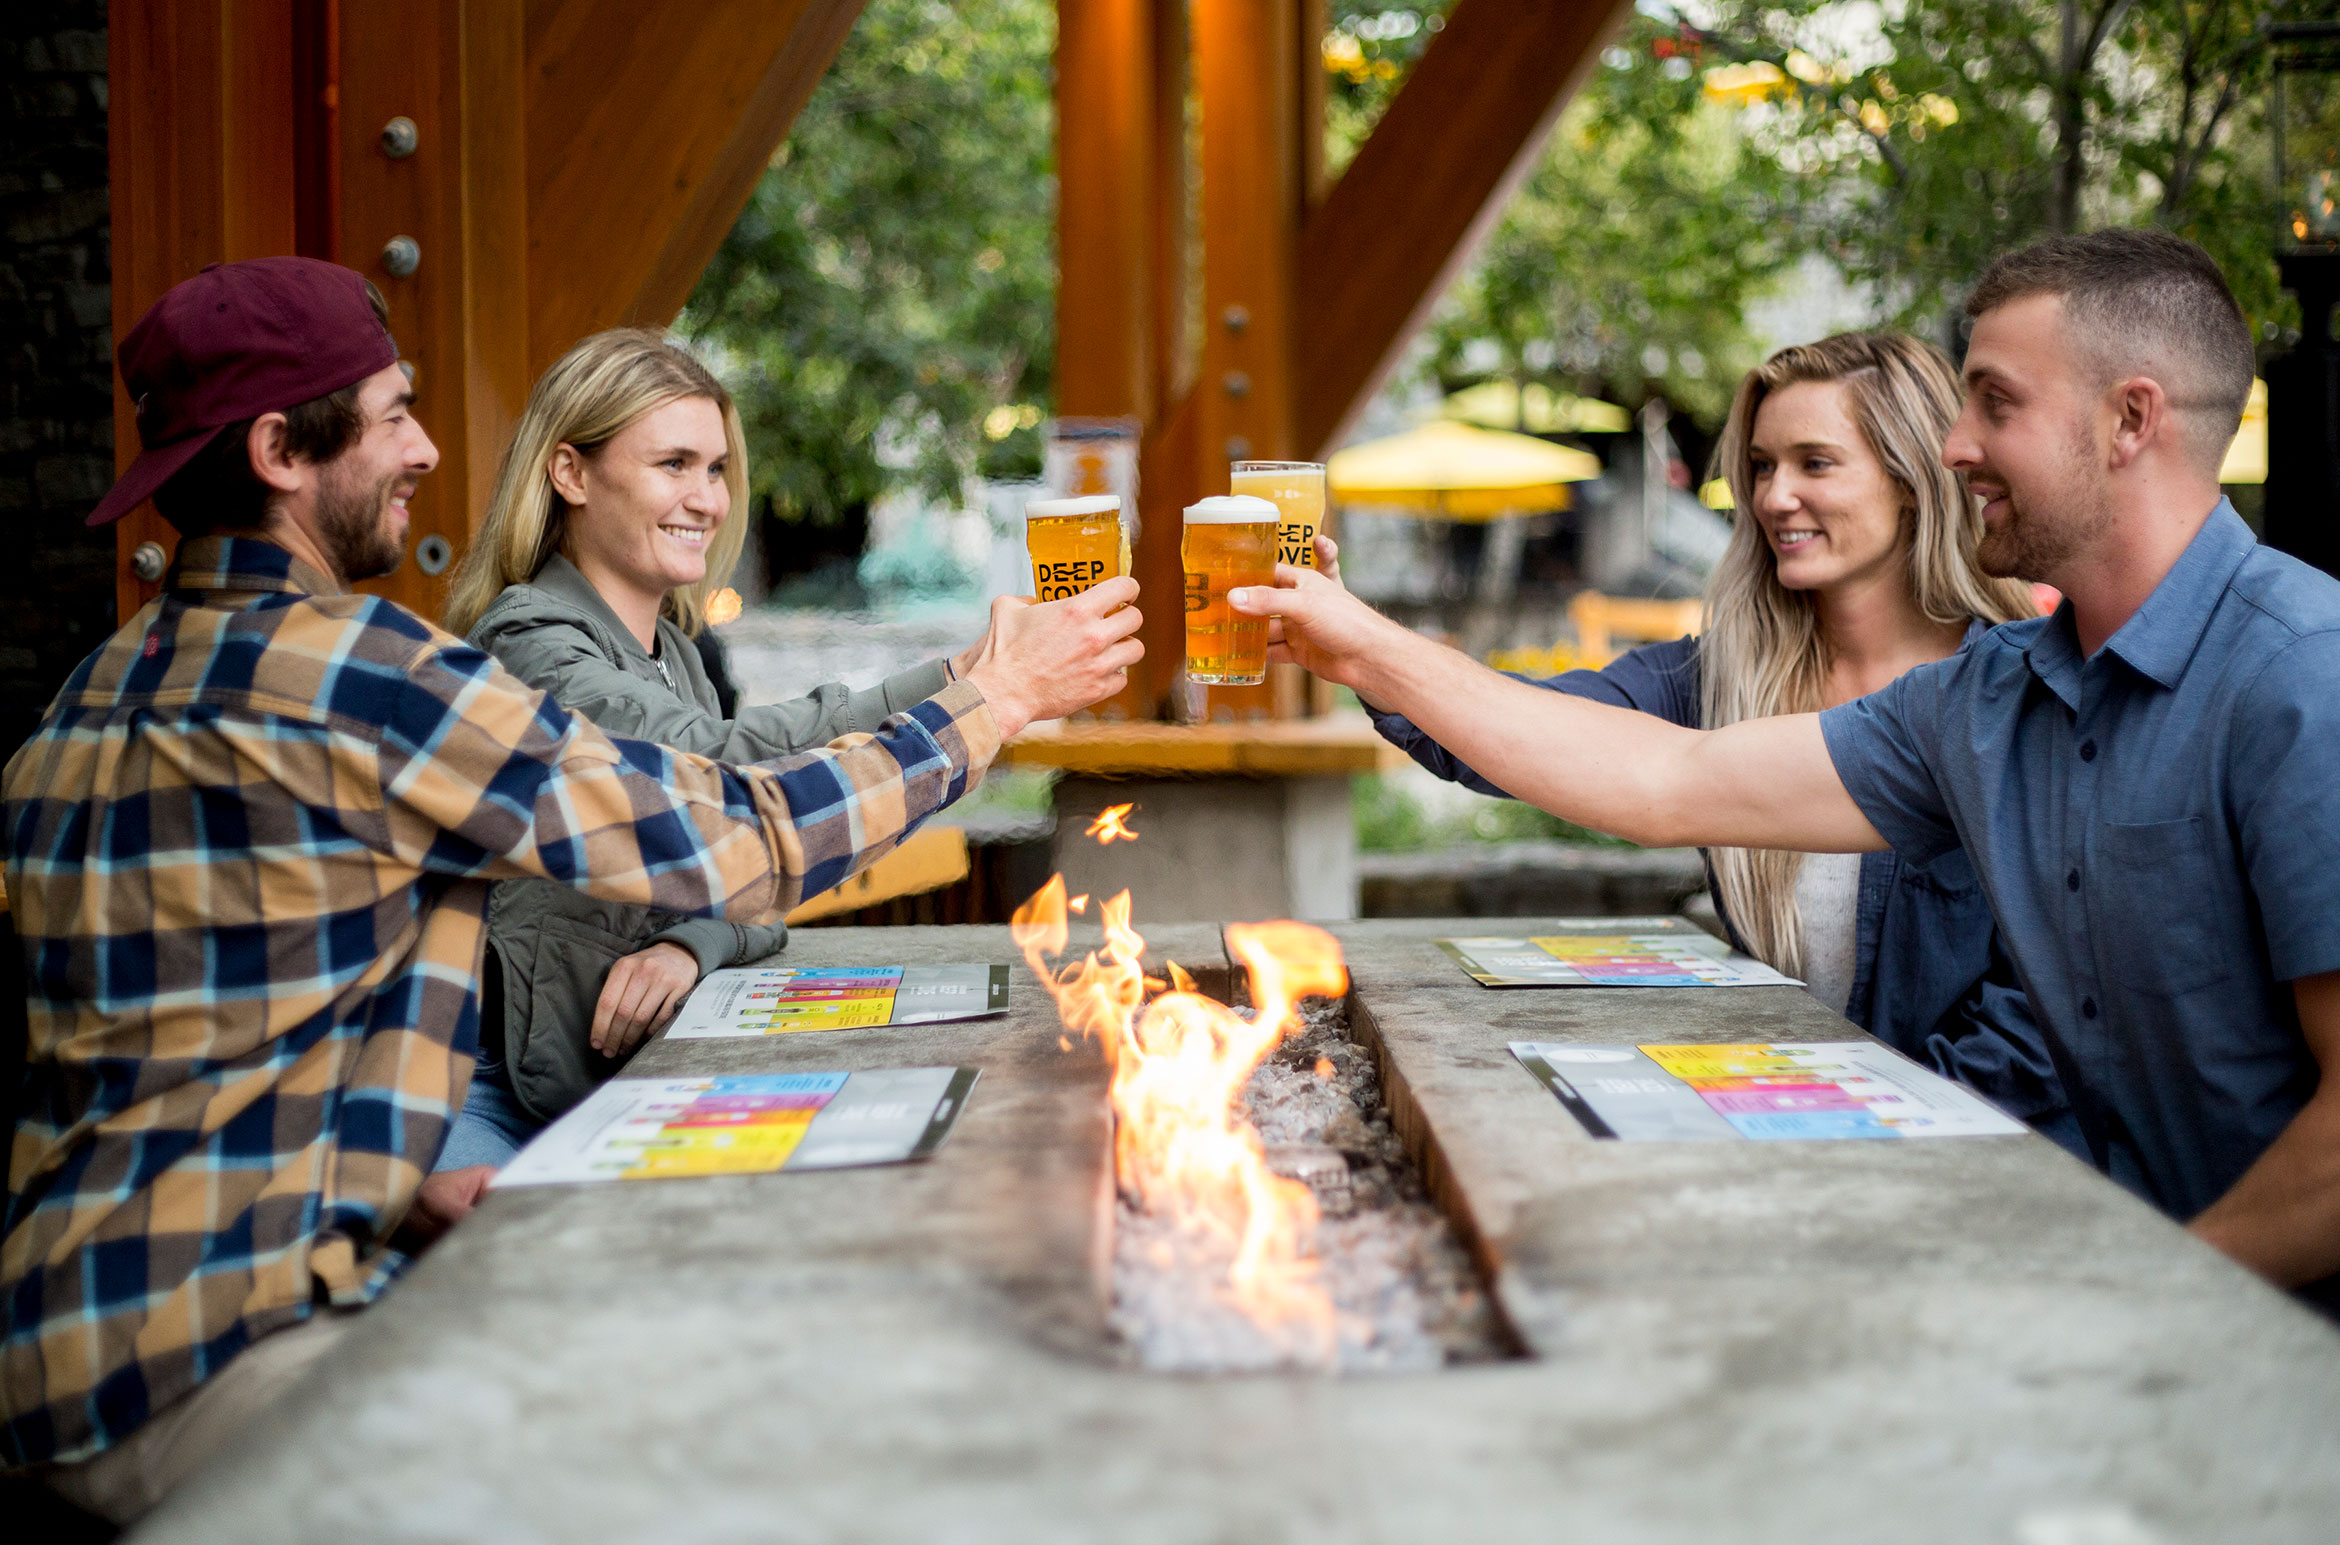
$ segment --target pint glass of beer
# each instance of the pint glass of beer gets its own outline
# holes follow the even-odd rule
[[[1273,584],[1279,510],[1267,500],[1244,495],[1207,498],[1185,510],[1182,544],[1188,680],[1203,685],[1257,685],[1265,680],[1267,619],[1236,614],[1226,600],[1232,588]]]
[[[1120,520],[1120,499],[1115,494],[1033,501],[1025,506],[1027,543],[1033,574],[1035,599],[1045,602],[1076,595],[1105,580],[1130,572],[1128,540]]]
[[[1274,503],[1280,512],[1277,562],[1310,569],[1315,567],[1314,539],[1321,526],[1326,504],[1326,467],[1316,463],[1246,460],[1232,463],[1230,480],[1232,494],[1262,497]]]

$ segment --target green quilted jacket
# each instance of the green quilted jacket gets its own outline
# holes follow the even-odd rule
[[[468,637],[518,676],[611,735],[648,741],[734,763],[763,761],[828,743],[848,733],[876,731],[884,719],[944,689],[947,677],[939,660],[898,673],[875,687],[855,691],[833,683],[781,704],[742,708],[737,718],[725,720],[696,648],[676,625],[661,619],[654,661],[572,563],[556,554],[529,583],[509,587],[492,604]],[[572,1106],[621,1064],[591,1049],[592,1013],[609,970],[618,959],[659,941],[679,944],[698,960],[700,972],[759,960],[784,947],[785,925],[750,926],[599,901],[567,886],[517,879],[492,887],[488,936],[503,965],[505,1061],[517,1096],[531,1115],[549,1122]]]

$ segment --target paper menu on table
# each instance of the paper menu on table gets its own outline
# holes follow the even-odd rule
[[[1475,937],[1439,939],[1434,942],[1476,980],[1487,987],[1584,986],[1619,987],[1724,987],[1801,984],[1701,931],[1603,934],[1575,933],[1536,937]]]
[[[1970,1092],[1876,1042],[1624,1046],[1514,1042],[1509,1050],[1595,1138],[1626,1140],[1702,1140],[1863,1139],[2022,1134],[2027,1128]]]
[[[533,1140],[493,1180],[500,1187],[836,1168],[896,1163],[929,1157],[947,1136],[979,1074],[973,1067],[924,1068],[646,1079],[618,1078],[604,1084]]]
[[[948,1021],[1004,1012],[1008,1004],[1008,968],[1002,964],[921,966],[736,968],[709,972],[688,997],[666,1033],[670,1039],[758,1035]]]

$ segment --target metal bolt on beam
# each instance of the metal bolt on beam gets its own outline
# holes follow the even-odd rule
[[[152,583],[159,581],[167,570],[169,555],[159,543],[151,540],[140,543],[133,551],[128,564],[133,576],[141,582]]]
[[[1246,330],[1251,320],[1247,308],[1238,304],[1231,304],[1225,308],[1222,314],[1223,324],[1229,333],[1239,334]]]
[[[419,129],[411,118],[401,115],[390,119],[380,131],[379,142],[383,154],[390,159],[403,159],[413,155],[419,146]]]
[[[412,276],[420,265],[420,246],[411,236],[399,235],[387,242],[382,250],[381,259],[383,268],[393,277],[402,278]]]
[[[1223,388],[1229,397],[1240,399],[1248,396],[1251,389],[1251,381],[1247,373],[1239,371],[1228,371],[1223,378]]]

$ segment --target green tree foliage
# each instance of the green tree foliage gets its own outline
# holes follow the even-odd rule
[[[1834,0],[1728,0],[1681,9],[1679,31],[1704,66],[1756,61],[1780,72],[1780,91],[1746,111],[1748,140],[1812,190],[1801,219],[1809,241],[1874,294],[1882,316],[1902,325],[1941,325],[1994,254],[2043,235],[2114,225],[2159,225],[2198,240],[2220,260],[2260,335],[2270,337],[2285,305],[2275,282],[2265,129],[2266,27],[2328,8],[2330,0],[1933,0],[1885,9],[1876,30],[1849,32]]]
[[[1448,385],[1489,373],[1638,404],[1654,390],[1710,421],[1721,414],[1738,374],[1753,361],[1755,346],[1743,322],[1745,308],[1800,251],[1790,179],[1777,162],[1756,152],[1740,131],[1736,112],[1706,98],[1691,50],[1667,23],[1637,14],[1565,114],[1536,166],[1433,326],[1434,367]]]
[[[826,523],[904,483],[956,499],[968,474],[1029,475],[1040,465],[1035,427],[1047,410],[1053,373],[1054,217],[1051,0],[991,0],[967,7],[938,0],[872,0],[693,295],[680,329],[714,347],[736,387],[751,448],[752,484],[782,518]]]
[[[2268,25],[2330,10],[2333,0],[1916,0],[1870,8],[1831,0],[1641,0],[1431,330],[1430,365],[1450,387],[1491,372],[1633,403],[1656,390],[1711,424],[1757,347],[1742,321],[1749,306],[1806,254],[1821,253],[1873,298],[1879,320],[1943,334],[1966,288],[1993,254],[2043,232],[2155,222],[2200,240],[2221,260],[2263,337],[2290,316],[2275,282],[2264,113]],[[1035,472],[1038,425],[1053,399],[1054,196],[1050,0],[872,0],[693,297],[682,326],[717,349],[740,387],[757,488],[784,518],[829,521],[899,485],[956,498],[967,475]],[[1451,7],[1331,0],[1321,62],[1327,72],[1327,164],[1336,175],[1370,132]],[[1768,65],[1773,84],[1729,99],[1709,89],[1719,68]]]

